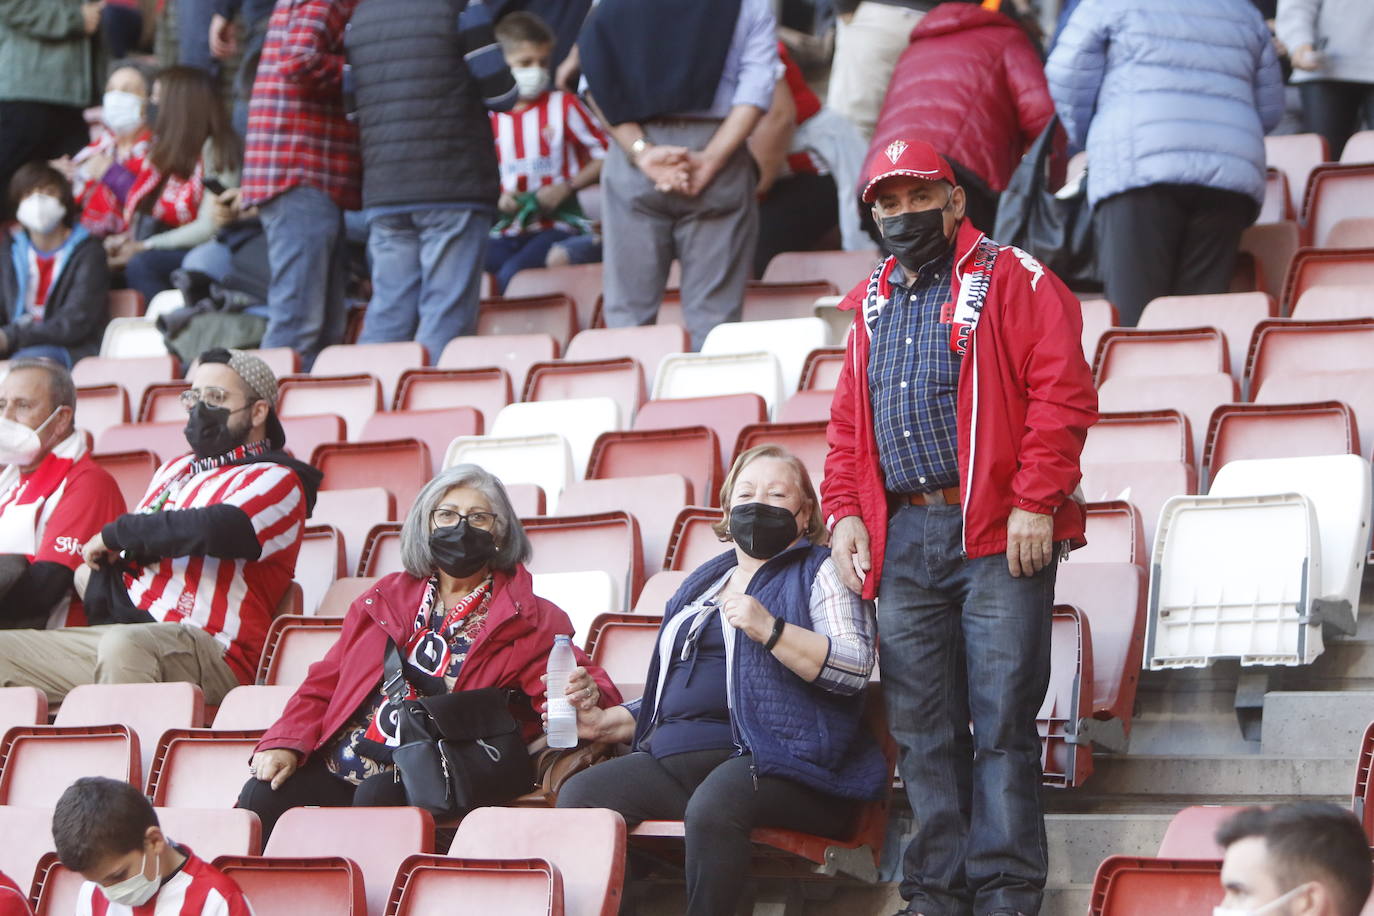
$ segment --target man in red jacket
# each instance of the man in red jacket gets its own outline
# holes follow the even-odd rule
[[[873,161],[863,193],[891,254],[844,301],[856,314],[826,436],[830,446],[821,490],[837,565],[849,588],[878,601],[881,675],[892,733],[901,748],[900,770],[919,829],[905,852],[901,892],[911,914],[1038,913],[1046,874],[1046,844],[1039,795],[1041,761],[1036,716],[1048,685],[1055,559],[1083,542],[1084,513],[1075,497],[1086,430],[1097,418],[1093,381],[1080,349],[1081,306],[1061,281],[1025,252],[993,242],[965,219],[965,194],[946,161],[925,141],[896,139]]]

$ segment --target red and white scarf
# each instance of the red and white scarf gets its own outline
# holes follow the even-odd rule
[[[972,262],[959,287],[958,298],[945,303],[941,310],[941,323],[950,324],[950,348],[961,356],[966,355],[969,341],[980,319],[999,249],[996,243],[982,234],[971,253]],[[892,293],[891,273],[898,266],[895,257],[889,256],[876,266],[867,284],[862,305],[865,326],[871,338],[880,314],[890,301]],[[951,276],[951,287],[956,279]]]
[[[22,533],[26,536],[31,534],[35,545],[45,516],[46,501],[63,486],[72,467],[85,451],[84,433],[75,432],[54,448],[39,464],[32,473],[24,476],[16,465],[6,465],[0,473],[0,526],[18,524],[33,529]],[[32,563],[34,553],[30,550],[25,553]]]

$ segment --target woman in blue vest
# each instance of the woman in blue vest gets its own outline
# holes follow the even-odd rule
[[[651,818],[685,821],[688,914],[733,913],[748,873],[751,828],[769,826],[831,836],[844,836],[860,800],[875,798],[888,788],[890,773],[873,736],[862,726],[863,694],[874,662],[875,625],[871,607],[842,585],[828,550],[817,497],[802,462],[777,446],[761,446],[745,452],[734,464],[720,493],[724,514],[715,531],[734,548],[700,566],[668,602],[642,700],[607,709],[577,710],[581,738],[632,744],[632,754],[590,768],[571,779],[559,792],[559,807],[606,807],[619,811],[630,826]]]

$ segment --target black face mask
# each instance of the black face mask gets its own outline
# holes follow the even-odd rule
[[[495,538],[491,532],[470,526],[465,519],[456,525],[434,529],[429,536],[429,547],[439,569],[457,579],[467,578],[486,566],[497,553]]]
[[[903,213],[879,219],[884,248],[895,257],[904,268],[913,273],[923,266],[944,254],[950,248],[951,240],[944,235],[943,209]]]
[[[732,507],[729,519],[729,532],[733,539],[747,555],[756,559],[769,560],[783,551],[796,539],[798,532],[797,521],[793,513],[782,507],[756,502],[751,502]]]
[[[232,411],[223,407],[209,407],[203,402],[198,402],[190,413],[183,432],[197,459],[205,459],[222,455],[243,444],[244,431],[235,432],[230,428],[229,421]]]

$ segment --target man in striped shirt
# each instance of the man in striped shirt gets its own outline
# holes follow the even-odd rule
[[[282,453],[286,438],[275,413],[277,381],[264,362],[246,352],[217,349],[202,354],[183,399],[189,414],[185,433],[193,451],[164,464],[135,510],[107,524],[81,549],[87,566],[75,577],[93,627],[0,633],[0,686],[36,685],[56,704],[77,684],[188,681],[201,685],[207,704],[217,704],[232,687],[252,681],[274,607],[291,583],[303,527],[320,478],[319,472]]]

